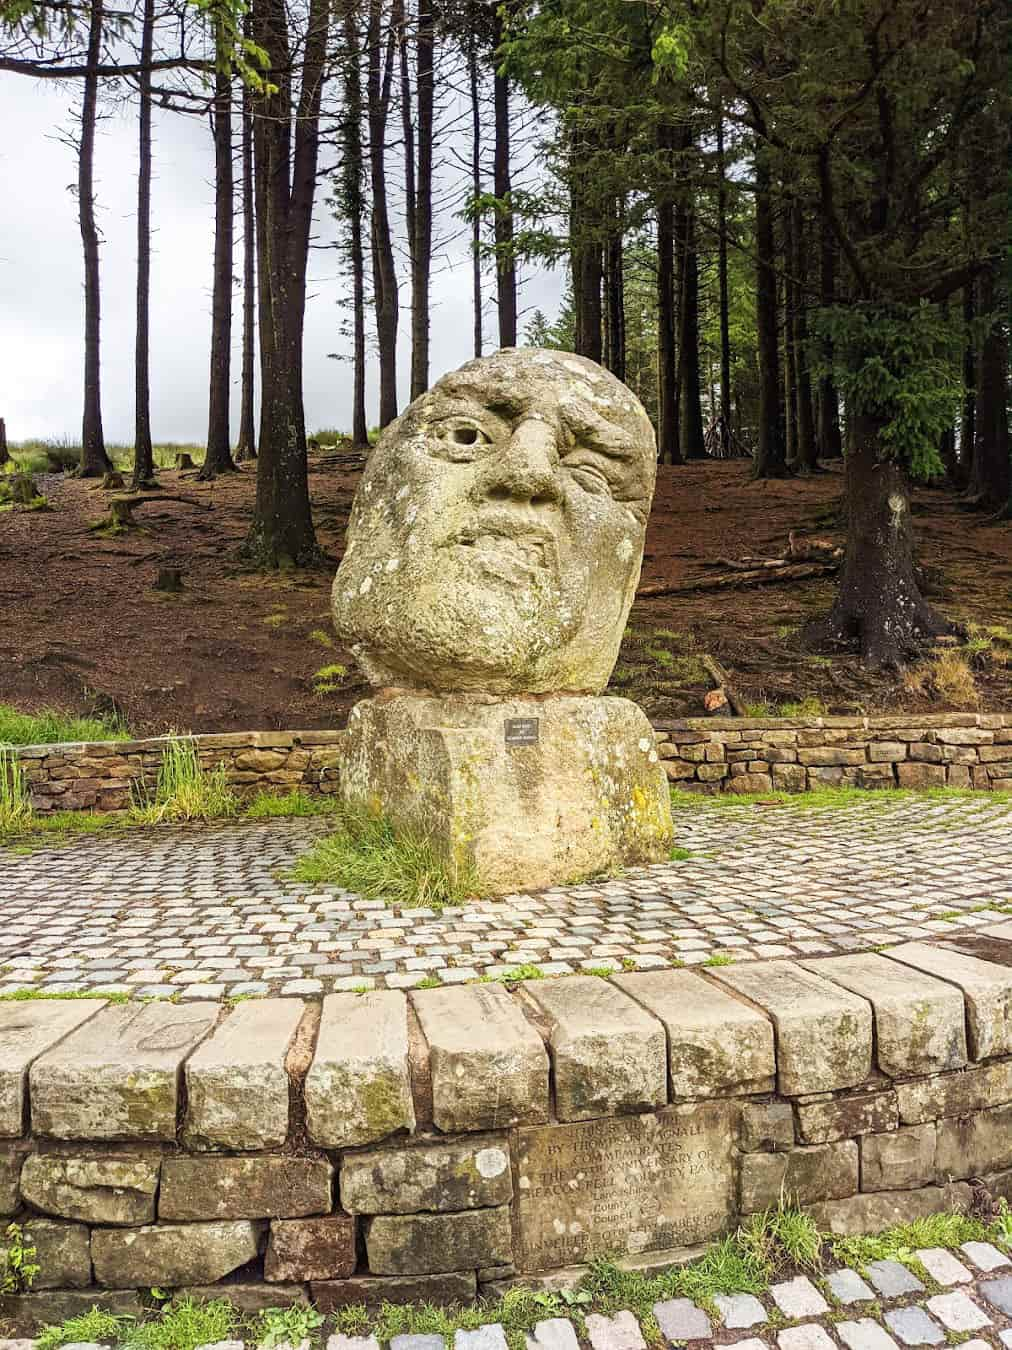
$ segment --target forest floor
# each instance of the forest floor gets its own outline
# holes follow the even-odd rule
[[[328,595],[358,474],[311,458],[310,484],[319,539],[332,560],[320,570],[264,575],[245,569],[237,557],[252,507],[256,475],[251,467],[204,485],[185,471],[161,470],[163,491],[191,499],[152,501],[137,513],[143,530],[112,536],[88,528],[107,512],[107,495],[89,482],[48,474],[36,479],[52,511],[7,511],[0,519],[0,699],[28,711],[40,708],[117,711],[134,733],[337,727],[368,688],[332,634]],[[829,606],[837,582],[833,575],[732,590],[700,591],[640,600],[632,613],[612,688],[637,699],[653,717],[701,715],[709,680],[699,660],[706,653],[721,662],[750,713],[1001,710],[1012,707],[1012,526],[991,526],[961,511],[947,491],[918,490],[914,506],[920,561],[930,577],[932,598],[946,614],[971,626],[971,640],[899,675],[867,672],[852,655],[805,651],[799,626]],[[711,577],[718,558],[782,557],[790,530],[843,544],[841,472],[836,468],[812,478],[753,484],[745,461],[709,462],[661,470],[647,541],[642,583],[682,585]],[[184,589],[173,596],[152,589],[158,570],[180,567]]]

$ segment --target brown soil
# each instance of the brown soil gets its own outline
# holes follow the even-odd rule
[[[319,540],[334,560],[324,570],[264,576],[245,569],[236,558],[252,505],[254,470],[202,485],[189,473],[162,471],[164,490],[195,500],[145,503],[137,513],[144,530],[110,537],[88,530],[108,510],[108,495],[87,482],[43,476],[37,482],[56,508],[51,512],[7,512],[0,516],[0,699],[24,709],[116,707],[136,732],[332,727],[343,724],[349,705],[367,692],[346,651],[333,644],[328,593],[358,473],[332,468],[333,460],[310,475]],[[1012,708],[1012,649],[998,637],[989,652],[967,653],[974,685],[946,698],[927,677],[918,693],[907,676],[871,674],[853,656],[805,652],[796,628],[830,604],[836,582],[831,578],[643,600],[635,606],[613,687],[640,700],[653,715],[699,715],[709,681],[698,666],[698,653],[711,653],[725,666],[746,703],[779,705],[817,698],[831,712]],[[679,584],[708,576],[717,557],[780,556],[791,528],[843,543],[838,507],[842,484],[839,471],[809,479],[751,484],[742,461],[661,468],[642,581]],[[1009,625],[1012,612],[1012,526],[986,525],[960,511],[950,493],[928,490],[916,493],[915,508],[921,551],[936,603],[951,617],[982,625]],[[185,589],[178,596],[152,590],[159,568],[181,567]],[[334,662],[349,670],[328,693],[314,691],[313,673]]]

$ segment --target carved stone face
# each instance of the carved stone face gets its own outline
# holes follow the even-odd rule
[[[543,349],[506,349],[445,376],[385,430],[368,463],[353,504],[345,553],[332,589],[335,623],[373,685],[418,687],[441,692],[600,692],[611,674],[638,579],[656,469],[654,432],[640,402],[621,382],[589,359]]]

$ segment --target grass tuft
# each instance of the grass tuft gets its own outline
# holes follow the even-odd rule
[[[98,717],[78,717],[55,710],[46,710],[35,713],[22,713],[9,704],[0,703],[0,742],[17,745],[33,745],[66,742],[116,741],[128,738],[128,730],[115,721]]]
[[[159,769],[154,800],[148,803],[140,803],[134,813],[136,819],[146,824],[174,821],[206,820],[234,817],[238,811],[238,802],[227,782],[225,768],[220,765],[207,771],[200,763],[195,745],[191,739],[170,739],[166,744]]]
[[[27,780],[23,769],[12,747],[0,742],[0,836],[21,833],[30,826],[33,815]]]
[[[920,1218],[907,1224],[897,1225],[877,1235],[845,1237],[837,1238],[832,1244],[832,1255],[843,1264],[861,1269],[873,1261],[889,1259],[908,1264],[916,1259],[913,1254],[919,1249],[938,1247],[957,1249],[963,1242],[993,1240],[995,1235],[983,1222],[958,1213],[941,1213]]]
[[[441,857],[425,831],[394,827],[385,819],[364,809],[340,808],[337,831],[321,841],[298,862],[292,874],[295,880],[313,884],[335,884],[369,899],[378,899],[408,907],[424,906],[436,909],[462,901],[480,891],[480,883],[474,868],[465,864],[454,864]]]
[[[243,813],[249,819],[267,819],[285,817],[305,817],[335,814],[340,808],[336,799],[324,796],[313,797],[298,790],[293,790],[284,794],[259,793],[249,802]]]
[[[126,1320],[98,1307],[93,1307],[89,1312],[68,1319],[58,1325],[51,1325],[44,1328],[35,1342],[36,1350],[57,1350],[67,1344],[117,1344],[125,1334]]]
[[[348,674],[347,668],[340,664],[332,663],[322,667],[312,675],[313,691],[317,696],[325,696],[329,694],[339,692]]]
[[[119,1346],[124,1350],[197,1350],[198,1346],[210,1345],[229,1339],[239,1320],[238,1315],[232,1305],[222,1299],[199,1303],[191,1298],[185,1297],[165,1306],[160,1317],[132,1325],[125,1334],[120,1333]]]

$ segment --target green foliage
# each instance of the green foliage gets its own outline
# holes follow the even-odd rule
[[[737,1236],[740,1245],[763,1267],[775,1270],[785,1265],[796,1265],[804,1268],[815,1269],[821,1266],[822,1236],[811,1217],[797,1209],[781,1205],[769,1208],[750,1217],[740,1228]]]
[[[456,863],[443,859],[425,831],[394,827],[386,819],[367,810],[344,807],[339,812],[339,828],[299,860],[293,872],[294,879],[312,884],[336,884],[370,899],[380,899],[407,907],[422,906],[436,909],[459,902],[479,892],[480,882],[472,866],[463,861]]]
[[[348,674],[347,667],[337,663],[333,663],[324,666],[315,672],[312,678],[313,684],[313,691],[316,695],[321,697],[340,691]]]
[[[238,1322],[237,1312],[225,1299],[203,1302],[187,1297],[164,1306],[159,1317],[132,1325],[120,1338],[121,1350],[196,1350],[200,1346],[217,1343],[229,1339]]]
[[[262,819],[317,816],[334,814],[340,809],[336,799],[324,796],[312,796],[296,790],[284,794],[258,793],[245,808],[243,815],[251,819]]]
[[[681,861],[691,859],[694,855],[691,850],[677,846],[673,846],[668,853],[669,861]]]
[[[80,717],[54,710],[44,710],[34,713],[22,713],[7,703],[0,703],[0,741],[16,745],[28,745],[70,742],[117,741],[129,738],[128,730],[113,719],[101,717]]]
[[[994,1236],[983,1222],[960,1214],[943,1213],[918,1219],[908,1224],[895,1225],[879,1235],[844,1237],[835,1239],[832,1244],[832,1252],[835,1259],[846,1265],[861,1268],[874,1261],[889,1259],[908,1264],[915,1259],[914,1254],[918,1249],[937,1247],[956,1248],[966,1241],[988,1240]]]
[[[158,773],[154,801],[139,803],[134,813],[139,822],[150,824],[165,822],[228,818],[237,815],[239,804],[227,781],[226,771],[221,764],[208,771],[201,765],[194,742],[184,738],[174,738],[166,743]]]
[[[962,395],[958,361],[965,335],[942,315],[939,306],[922,301],[919,305],[877,304],[838,306],[816,312],[812,321],[816,335],[831,340],[833,355],[832,370],[848,410],[880,423],[877,439],[880,457],[900,462],[914,477],[925,479],[944,470],[938,452],[939,436],[953,423]]]
[[[21,833],[30,825],[33,815],[27,780],[23,769],[12,747],[0,742],[0,837]]]
[[[35,1246],[26,1240],[23,1229],[17,1224],[9,1224],[3,1235],[3,1245],[0,1249],[0,1295],[9,1295],[29,1291],[41,1268],[36,1262],[37,1252]]]
[[[117,1344],[125,1332],[127,1320],[95,1306],[88,1312],[66,1320],[62,1324],[46,1326],[36,1339],[36,1350],[57,1350],[67,1344]]]
[[[262,1350],[273,1350],[282,1345],[299,1346],[303,1340],[316,1341],[319,1329],[326,1319],[315,1309],[306,1305],[294,1304],[284,1309],[268,1309],[261,1313],[255,1326],[255,1344]]]

